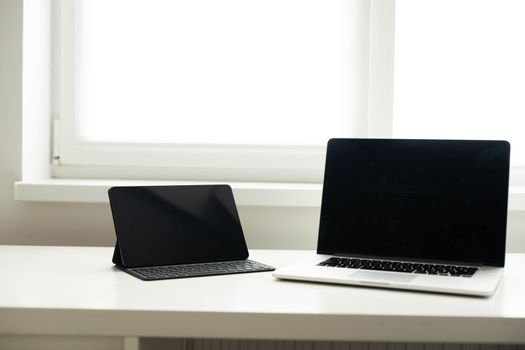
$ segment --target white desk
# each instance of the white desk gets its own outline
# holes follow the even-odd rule
[[[383,341],[430,342],[525,343],[525,254],[508,254],[505,275],[495,295],[490,298],[468,297],[284,281],[275,280],[270,273],[262,273],[144,282],[114,268],[111,263],[112,248],[0,246],[0,334],[94,335],[208,338]],[[250,253],[252,259],[278,267],[306,256],[313,252],[254,250]]]

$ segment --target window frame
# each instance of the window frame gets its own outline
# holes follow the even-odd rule
[[[188,145],[95,143],[78,140],[75,136],[74,107],[75,90],[74,71],[74,28],[75,0],[54,0],[53,37],[59,39],[59,43],[53,42],[54,63],[53,72],[53,155],[52,176],[58,178],[101,177],[110,178],[220,180],[270,182],[321,182],[324,165],[325,146],[276,146]],[[391,0],[363,0],[367,5],[369,31],[363,56],[368,65],[368,71],[364,73],[365,79],[363,96],[367,111],[359,122],[358,137],[390,137],[392,132],[393,36],[395,2]]]
[[[219,172],[217,168],[212,176],[203,169],[193,169],[139,166],[135,167],[84,165],[58,165],[60,153],[56,140],[59,121],[53,129],[52,124],[59,115],[60,97],[52,92],[60,82],[60,72],[53,70],[49,60],[60,60],[60,47],[51,44],[51,32],[60,33],[60,23],[52,22],[51,17],[60,11],[59,0],[30,1],[24,2],[24,72],[23,97],[22,178],[14,184],[14,199],[20,201],[89,203],[107,203],[107,189],[112,186],[124,185],[188,183],[187,178],[198,184],[202,180],[207,183],[220,181],[230,183],[240,206],[320,207],[322,186],[321,171],[313,171],[306,178],[305,183],[300,183],[301,176],[288,169],[289,177],[281,177],[270,169],[266,175],[268,179],[265,183],[257,181],[257,176],[251,177],[247,176],[239,183],[230,178],[231,174]],[[368,133],[375,137],[388,137],[388,122],[391,118],[386,101],[393,97],[393,91],[389,92],[393,81],[393,38],[394,0],[370,0],[371,12],[371,22],[371,33],[375,38],[383,32],[383,38],[377,41],[377,46],[370,46],[370,72],[371,78],[369,100]],[[509,192],[509,211],[525,211],[525,169],[512,167]],[[381,40],[392,51],[380,56]],[[379,74],[381,69],[391,73],[384,77]],[[381,21],[381,10],[386,17]],[[385,103],[380,109],[377,103]],[[378,113],[372,113],[374,107]],[[386,87],[378,90],[378,86]]]

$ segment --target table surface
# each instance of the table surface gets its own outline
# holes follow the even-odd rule
[[[277,280],[268,272],[144,282],[116,269],[111,262],[113,248],[96,247],[0,246],[0,334],[44,334],[222,338],[385,341],[505,343],[525,343],[525,254],[507,254],[504,277],[493,297],[485,298]],[[250,250],[250,259],[279,267],[311,256],[314,251],[274,250]]]

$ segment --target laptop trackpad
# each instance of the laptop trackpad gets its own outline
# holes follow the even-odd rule
[[[372,282],[393,283],[408,283],[418,276],[409,274],[395,273],[389,273],[369,271],[357,271],[350,275],[350,278],[365,282],[368,281]]]

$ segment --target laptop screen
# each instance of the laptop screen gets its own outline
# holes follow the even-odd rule
[[[244,260],[249,256],[232,192],[228,185],[193,185],[191,186],[160,186],[114,187],[109,190],[109,196],[122,264],[127,267],[148,266],[221,261]]]
[[[510,146],[507,141],[359,139],[333,139],[328,142],[325,170],[318,247],[319,254],[351,255],[411,259],[426,261],[477,263],[503,267],[505,252]]]

